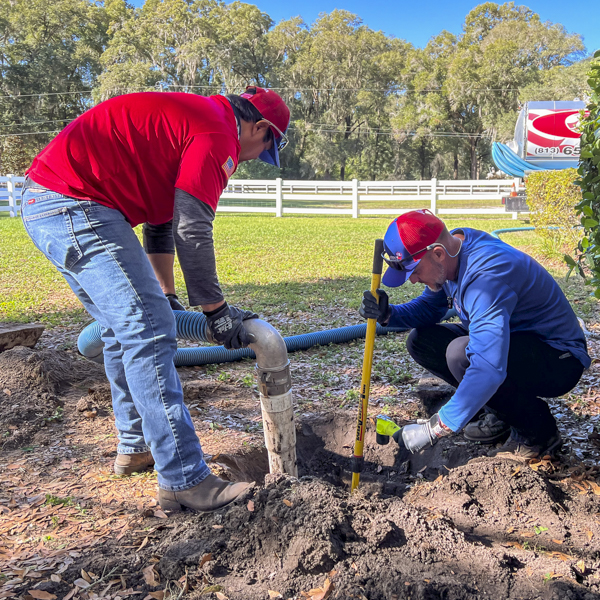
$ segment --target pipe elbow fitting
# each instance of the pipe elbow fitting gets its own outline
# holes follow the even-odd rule
[[[272,371],[284,368],[288,364],[287,349],[285,342],[277,330],[270,324],[260,319],[249,319],[244,322],[244,327],[248,333],[254,336],[255,341],[248,345],[255,353],[258,367],[264,369]]]
[[[247,332],[254,336],[255,340],[250,346],[256,355],[256,366],[259,391],[265,397],[280,396],[287,393],[291,388],[291,377],[286,344],[279,332],[271,324],[259,319],[250,319],[244,322],[244,326]]]

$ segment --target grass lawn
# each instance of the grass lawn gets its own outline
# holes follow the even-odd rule
[[[363,290],[369,287],[374,239],[383,235],[391,219],[387,216],[355,219],[346,217],[320,216],[276,218],[272,216],[226,214],[218,214],[215,224],[215,240],[219,277],[227,298],[233,304],[252,309],[267,319],[275,315],[284,335],[344,325],[357,320],[356,312]],[[89,319],[60,275],[31,243],[19,218],[0,218],[0,321],[43,322],[49,327],[56,325],[74,325]],[[540,259],[559,280],[579,315],[588,319],[596,304],[580,280],[574,276],[568,284],[564,283],[565,269],[557,253],[549,256],[542,239],[533,232],[505,234],[503,239]],[[495,229],[530,225],[524,219],[517,221],[487,217],[466,219],[463,215],[444,219],[450,228],[465,226],[491,231]],[[406,285],[390,292],[393,303],[401,303],[421,293],[421,286]],[[176,279],[179,295],[186,298],[182,274],[177,267]]]
[[[272,216],[226,214],[217,215],[215,223],[215,241],[220,282],[230,304],[253,310],[270,323],[284,336],[324,330],[364,322],[357,312],[363,291],[370,287],[374,239],[383,236],[391,219],[387,217],[358,218],[322,216],[276,218]],[[36,249],[25,233],[20,219],[0,218],[0,321],[43,322],[47,328],[38,346],[76,353],[77,338],[81,329],[90,319],[62,278]],[[354,409],[358,403],[364,351],[364,338],[352,342],[312,348],[290,355],[296,407],[300,414],[343,408]],[[423,371],[408,355],[405,344],[406,333],[377,337],[374,350],[370,410],[388,414],[394,419],[407,420],[418,416],[418,405],[414,401],[414,387]],[[548,268],[563,288],[577,315],[584,319],[589,328],[597,330],[597,302],[578,276],[565,283],[566,268],[559,253],[534,232],[503,234],[503,239],[534,256]],[[225,383],[241,389],[253,385],[253,360],[193,367],[193,376],[215,384]],[[451,217],[444,220],[449,227],[472,227],[488,231],[530,225],[525,219],[519,222],[508,219]],[[590,407],[588,386],[596,385],[592,375],[565,400],[580,419],[595,414]],[[421,293],[422,285],[406,285],[388,292],[393,303],[402,303]],[[176,279],[179,296],[185,301],[186,295],[182,274],[177,267]],[[180,345],[199,345],[180,340]]]
[[[254,310],[285,336],[329,329],[364,322],[357,312],[363,291],[370,287],[374,239],[383,236],[392,218],[288,217],[241,216],[228,214],[217,216],[215,231],[218,270],[226,296],[232,303]],[[331,408],[354,408],[358,401],[365,340],[356,340],[352,343],[313,348],[289,356],[293,367],[294,397],[300,412],[322,411]],[[422,370],[409,357],[405,347],[406,333],[377,338],[374,350],[371,395],[372,409],[397,417],[412,404],[405,404],[403,399],[412,397],[412,390]],[[553,274],[571,302],[575,311],[590,327],[596,323],[598,302],[578,276],[565,281],[566,268],[559,253],[534,232],[503,234],[504,240],[537,258]],[[530,225],[528,221],[489,218],[469,219],[459,216],[444,219],[449,228],[472,227],[488,231]],[[200,369],[208,375],[229,382],[242,382],[249,366],[231,364],[225,365],[208,365]],[[406,285],[388,290],[392,303],[402,303],[420,294],[422,285]],[[178,275],[180,290],[184,291],[180,273]]]

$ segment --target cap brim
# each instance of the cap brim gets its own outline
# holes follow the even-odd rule
[[[275,142],[275,138],[273,138],[273,143],[271,148],[263,151],[258,158],[264,162],[275,166],[280,167],[279,156],[277,145]]]
[[[398,287],[404,284],[410,276],[421,260],[416,260],[406,266],[405,270],[401,271],[388,267],[382,278],[382,283],[388,287]]]

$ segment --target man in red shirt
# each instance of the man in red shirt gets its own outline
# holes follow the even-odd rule
[[[31,238],[65,278],[86,309],[101,324],[106,374],[111,386],[119,442],[115,473],[127,475],[155,464],[158,475],[160,504],[171,509],[186,507],[208,512],[229,504],[249,487],[249,483],[229,483],[211,475],[187,410],[173,359],[176,350],[175,323],[171,308],[183,309],[175,293],[173,270],[175,249],[182,267],[190,305],[202,307],[212,339],[228,348],[240,348],[251,342],[242,322],[258,315],[228,305],[218,284],[211,227],[220,195],[240,162],[258,158],[279,167],[279,152],[287,143],[285,132],[289,124],[290,110],[275,92],[250,85],[242,95],[204,97],[181,93],[142,93],[119,96],[97,105],[72,122],[37,156],[28,172],[22,203],[22,219]],[[143,249],[132,228],[143,222]]]

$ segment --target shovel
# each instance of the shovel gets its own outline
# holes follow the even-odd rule
[[[352,472],[351,493],[358,488],[360,476],[364,463],[364,436],[365,432],[369,397],[374,344],[377,323],[376,319],[368,319],[367,324],[361,386],[361,391],[352,465]],[[375,244],[373,262],[371,286],[371,293],[379,300],[377,290],[380,286],[383,261],[382,255],[384,248],[382,239],[376,239]]]

